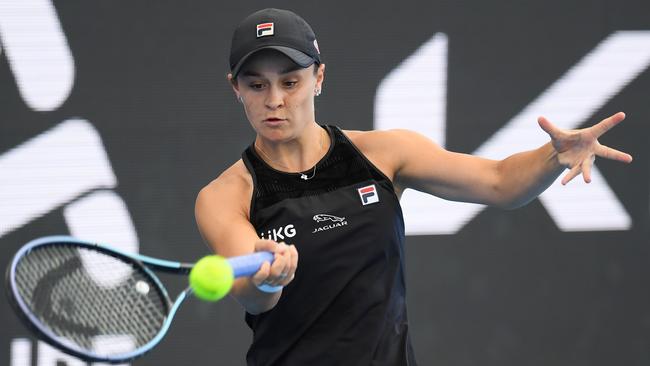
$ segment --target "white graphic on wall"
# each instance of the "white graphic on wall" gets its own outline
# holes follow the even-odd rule
[[[74,61],[63,32],[53,4],[50,0],[2,0],[0,4],[0,42],[17,84],[19,93],[27,105],[35,111],[52,111],[57,109],[68,97],[73,86],[75,73]]]
[[[139,245],[136,232],[125,202],[113,190],[118,184],[100,136],[90,122],[80,118],[67,120],[0,155],[0,238],[9,233],[54,210],[62,209],[69,232],[80,239],[106,243],[128,252],[138,252]],[[5,0],[0,3],[0,53],[6,57],[20,95],[27,106],[36,112],[55,111],[68,99],[76,77],[74,60],[52,2],[48,0]],[[32,343],[29,339],[19,338],[13,340],[10,346],[10,366],[32,365],[47,366],[62,363],[69,365],[87,365],[75,357],[66,355],[42,342],[36,342],[36,360],[32,361]],[[117,271],[107,280],[114,284],[122,280],[126,274]]]
[[[33,343],[36,348],[36,363],[32,363],[32,344],[31,340],[23,338],[17,338],[12,340],[10,347],[11,356],[10,363],[11,366],[56,366],[60,365],[73,366],[86,366],[89,364],[71,355],[66,354],[42,341],[38,341]],[[111,364],[98,362],[90,364],[93,366],[109,366]],[[114,366],[125,366],[129,364],[112,364]]]
[[[490,158],[501,159],[514,152],[536,148],[548,141],[548,136],[538,127],[536,120],[539,115],[544,115],[562,128],[577,128],[650,65],[650,31],[618,31],[609,36],[478,148],[473,154]],[[407,128],[420,132],[444,146],[446,95],[446,80],[447,38],[440,34],[436,34],[387,76],[379,86],[375,100],[375,129]],[[587,184],[577,178],[565,187],[556,183],[540,196],[541,202],[560,229],[566,231],[628,230],[632,220],[598,169],[594,167],[592,171],[592,182]],[[457,232],[483,209],[483,205],[447,201],[408,189],[401,198],[408,235],[452,234]],[[420,93],[404,93],[419,85],[426,86],[427,90]]]

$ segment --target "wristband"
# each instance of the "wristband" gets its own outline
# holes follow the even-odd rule
[[[279,285],[277,286],[272,286],[264,283],[260,285],[256,285],[257,289],[258,289],[263,292],[268,293],[275,293],[281,291],[283,288],[284,287]]]

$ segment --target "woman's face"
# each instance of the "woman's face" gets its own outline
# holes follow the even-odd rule
[[[282,53],[272,50],[263,50],[253,55],[242,68],[233,84],[234,90],[242,99],[246,115],[253,128],[261,137],[278,142],[289,140],[300,136],[304,128],[315,121],[314,112],[314,97],[315,89],[320,89],[323,79],[324,65],[320,65],[316,74],[313,67],[302,68]]]

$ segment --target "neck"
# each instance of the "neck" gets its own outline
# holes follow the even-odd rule
[[[288,172],[303,172],[313,168],[316,164],[325,154],[329,148],[330,140],[326,130],[321,127],[317,124],[313,123],[298,137],[287,141],[277,142],[267,140],[258,135],[254,143],[255,148],[261,158],[268,164],[275,169]]]

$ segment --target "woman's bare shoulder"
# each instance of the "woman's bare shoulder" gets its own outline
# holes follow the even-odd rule
[[[197,197],[197,206],[201,204],[208,204],[221,207],[228,209],[240,209],[244,210],[248,213],[253,187],[253,182],[251,176],[242,160],[240,159],[224,171],[216,178],[202,188]]]
[[[395,130],[388,131],[380,130],[360,131],[362,130],[343,130],[343,132],[364,156],[368,159],[390,179],[393,181],[398,167],[398,160],[394,150],[396,141]]]
[[[410,135],[414,133],[408,130],[398,129],[393,129],[391,130],[370,130],[366,131],[358,130],[343,130],[343,132],[352,142],[356,146],[365,154],[367,153],[374,154],[395,154],[397,149],[401,146],[409,143]]]
[[[407,130],[342,130],[345,135],[357,146],[362,145],[369,145],[369,147],[376,145],[380,145],[395,139],[402,133]]]

